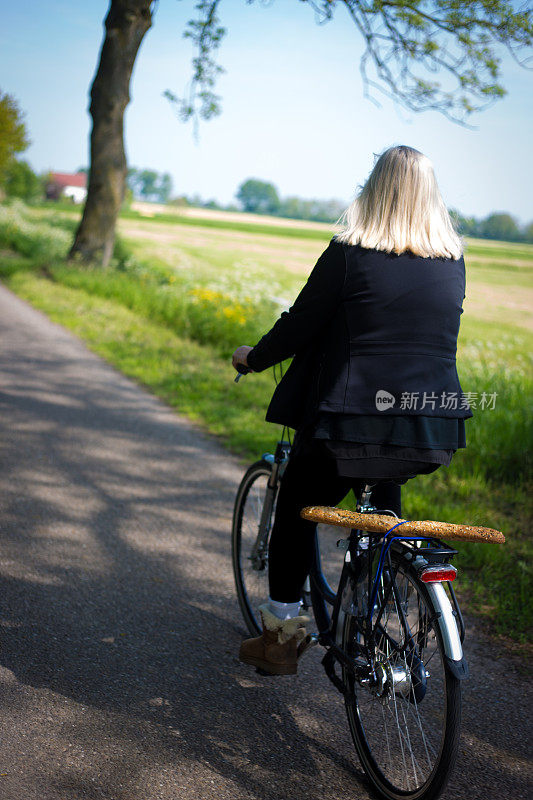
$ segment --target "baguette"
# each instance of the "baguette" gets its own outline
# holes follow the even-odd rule
[[[416,535],[455,540],[497,543],[505,543],[505,537],[502,532],[489,528],[477,526],[470,526],[430,520],[412,521],[401,520],[387,515],[355,512],[332,507],[313,506],[302,509],[301,516],[305,519],[319,523],[348,528],[362,530],[366,532],[384,534],[400,521],[404,523],[397,529],[397,534],[409,536]]]

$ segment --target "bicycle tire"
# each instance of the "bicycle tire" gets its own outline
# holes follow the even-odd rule
[[[401,629],[399,605],[403,607],[411,631],[416,635],[417,647],[408,655],[401,656],[384,636],[376,643],[375,650],[385,687],[382,697],[378,696],[375,688],[364,687],[345,669],[343,674],[348,691],[344,699],[351,735],[363,769],[379,796],[388,800],[434,800],[440,796],[448,781],[455,762],[459,743],[461,708],[460,681],[446,667],[438,612],[425,585],[399,554],[392,554],[392,565],[400,602],[395,599],[387,601],[386,632],[393,637],[394,631]],[[342,643],[346,652],[355,652],[354,642],[363,640],[355,614],[346,614],[343,628]],[[401,685],[402,671],[407,675],[411,689],[407,691],[408,683]]]
[[[232,560],[235,584],[239,605],[246,625],[251,635],[255,636],[261,633],[261,624],[257,606],[268,598],[268,542],[270,533],[271,519],[268,528],[268,534],[263,554],[254,567],[251,559],[252,551],[257,535],[266,492],[266,487],[273,466],[262,460],[251,465],[245,474],[238,488],[234,507],[232,531]],[[272,519],[275,509],[275,497],[270,518]]]

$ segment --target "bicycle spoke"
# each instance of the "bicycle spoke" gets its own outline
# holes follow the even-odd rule
[[[407,774],[407,767],[404,746],[403,740],[404,738],[399,721],[397,709],[396,697],[393,692],[394,708],[394,713],[396,721],[397,729],[401,750],[401,755],[405,774]],[[410,788],[409,784],[406,788]]]

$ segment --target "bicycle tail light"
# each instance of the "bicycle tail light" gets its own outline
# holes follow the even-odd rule
[[[421,580],[425,583],[443,582],[452,581],[456,578],[457,572],[456,568],[451,565],[443,565],[439,566],[430,566],[423,569],[420,574]]]

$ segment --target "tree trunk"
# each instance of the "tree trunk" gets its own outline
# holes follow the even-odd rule
[[[87,197],[82,218],[69,254],[69,258],[79,257],[84,261],[99,261],[104,267],[108,264],[113,252],[116,223],[124,195],[127,168],[123,137],[124,113],[130,99],[129,86],[135,59],[144,36],[151,26],[153,0],[111,0],[105,23],[105,36],[101,51],[99,65],[91,89],[90,113],[92,118],[90,165]]]

